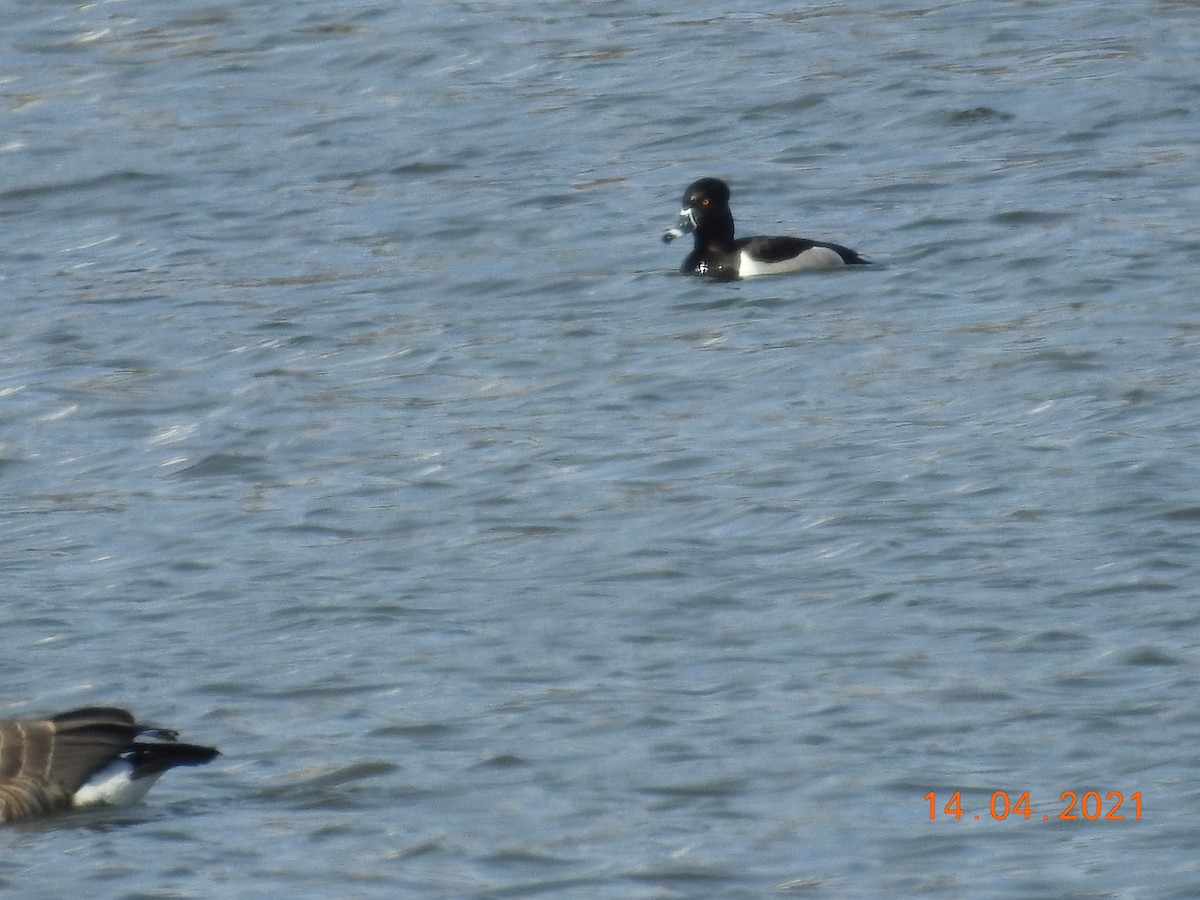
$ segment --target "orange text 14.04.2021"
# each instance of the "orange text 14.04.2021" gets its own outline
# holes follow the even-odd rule
[[[1119,791],[1102,792],[1093,790],[1081,791],[1068,790],[1061,792],[1058,805],[1051,811],[1036,811],[1029,791],[1020,792],[1014,799],[1010,792],[1001,790],[992,792],[986,812],[973,813],[963,808],[961,790],[939,796],[932,791],[923,796],[929,805],[929,819],[980,820],[986,817],[996,821],[1004,821],[1013,818],[1026,820],[1093,821],[1142,821],[1142,794],[1139,790],[1127,796]]]

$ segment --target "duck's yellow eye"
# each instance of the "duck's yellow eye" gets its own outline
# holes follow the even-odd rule
[[[711,204],[709,203],[711,202],[709,198],[706,197],[701,200],[701,205],[706,207]]]

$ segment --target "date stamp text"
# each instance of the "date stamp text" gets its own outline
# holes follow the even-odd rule
[[[1004,821],[1013,818],[1045,821],[1054,818],[1060,821],[1142,821],[1142,792],[1133,792],[1127,796],[1119,791],[1102,792],[1093,790],[1081,792],[1070,790],[1061,792],[1058,805],[1050,811],[1035,810],[1029,791],[1020,792],[1015,798],[1007,791],[999,790],[992,793],[986,812],[972,813],[963,808],[961,791],[938,795],[932,791],[923,796],[929,804],[929,820],[952,818],[959,822],[965,817],[969,820],[980,820],[987,816],[996,821]]]

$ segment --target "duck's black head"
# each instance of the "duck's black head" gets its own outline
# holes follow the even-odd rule
[[[663,241],[667,242],[694,231],[696,249],[706,248],[727,252],[733,248],[734,222],[729,208],[730,190],[726,183],[717,178],[705,177],[694,182],[685,190],[678,224],[663,235]]]

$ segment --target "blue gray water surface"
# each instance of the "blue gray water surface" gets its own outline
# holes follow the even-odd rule
[[[1200,10],[1191,2],[766,3],[562,2],[35,2],[10,6],[0,53],[0,595],[4,716],[119,702],[225,751],[212,767],[170,774],[140,808],[10,829],[0,835],[0,890],[22,897],[1194,897],[1200,894],[1197,688],[1200,656],[1200,143]],[[730,180],[740,227],[844,242],[877,261],[870,269],[713,285],[674,274],[686,248],[659,243],[688,181],[707,174]],[[1059,821],[1063,791],[1122,792],[1124,821]],[[1032,815],[991,816],[995,792],[1030,793]],[[962,820],[943,810],[960,790]]]

